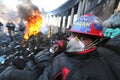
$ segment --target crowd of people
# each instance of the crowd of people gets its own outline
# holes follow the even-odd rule
[[[71,32],[71,36],[68,39],[64,40],[60,40],[51,47],[50,48],[49,50],[42,53],[43,54],[40,53],[36,55],[30,60],[27,63],[26,61],[26,66],[24,68],[20,69],[16,66],[14,65],[10,66],[3,71],[0,75],[0,80],[119,80],[111,69],[107,62],[97,49],[101,45],[104,38],[102,22],[97,16],[90,14],[86,14],[81,16],[80,16],[72,26],[70,30],[67,31],[70,32]],[[29,62],[31,64],[27,65]],[[22,66],[22,61],[21,64]]]
[[[28,59],[19,58],[13,61],[11,66],[9,66],[1,73],[0,74],[0,80],[120,80],[119,73],[120,70],[119,65],[120,67],[119,55],[114,53],[116,52],[118,53],[119,51],[106,50],[107,49],[103,47],[107,41],[111,38],[113,38],[113,35],[108,38],[106,38],[103,33],[104,29],[102,21],[96,16],[91,14],[85,14],[77,18],[74,24],[69,27],[71,27],[70,29],[66,31],[66,36],[60,32],[57,34],[53,35],[52,39],[53,38],[57,38],[58,41],[52,45],[49,49],[41,51],[35,55],[31,55]],[[15,40],[13,36],[15,31],[15,25],[12,21],[8,21],[6,25],[11,40]],[[19,29],[22,33],[25,30],[23,22],[21,21],[19,25]],[[111,21],[109,25],[107,25],[107,27],[116,26],[120,26],[120,24],[116,25],[113,25],[114,21],[114,20]],[[116,35],[113,31],[112,34],[115,34],[114,37],[120,34],[119,29]],[[112,20],[117,14],[119,16],[119,12],[112,16]],[[117,17],[117,21],[114,22],[119,23],[119,17]],[[0,30],[2,25],[4,24],[0,23]],[[108,36],[108,32],[104,33],[109,37]],[[104,22],[104,27],[105,25],[109,23],[105,23]],[[111,46],[109,45],[106,47],[108,48]],[[112,64],[109,63],[111,62]]]
[[[6,23],[5,27],[7,28],[9,36],[12,42],[14,40],[15,32],[16,24],[11,20],[10,20]],[[19,32],[20,30],[23,34],[25,30],[25,26],[23,22],[21,20],[19,24],[18,23],[19,28]],[[3,30],[4,27],[2,22],[0,22],[0,31],[4,31]]]

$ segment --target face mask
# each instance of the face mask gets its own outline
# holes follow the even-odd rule
[[[80,51],[84,50],[85,46],[83,42],[79,41]]]
[[[69,52],[76,52],[83,51],[85,48],[84,42],[83,44],[77,37],[75,37],[71,39],[68,43],[66,51]]]

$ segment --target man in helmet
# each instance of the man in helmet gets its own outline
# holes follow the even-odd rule
[[[14,33],[15,27],[15,25],[10,19],[7,24],[6,25],[6,26],[8,30],[9,35],[12,42],[14,39],[14,37],[12,37],[16,34]]]
[[[104,58],[100,56],[99,52],[97,50],[98,45],[101,41],[103,37],[103,35],[102,31],[103,27],[102,27],[100,19],[93,15],[87,14],[78,18],[75,23],[69,31],[72,33],[72,37],[73,37],[68,43],[66,48],[66,52],[62,53],[54,58],[52,65],[45,69],[43,75],[40,76],[38,80],[115,80],[111,70],[107,63],[104,59]],[[50,72],[47,72],[48,71]]]
[[[47,66],[44,70],[42,74],[36,79],[32,79],[35,80],[115,80],[111,70],[107,63],[104,59],[104,58],[100,56],[99,52],[97,51],[97,47],[99,43],[103,37],[102,28],[102,26],[99,19],[95,16],[88,14],[86,15],[84,15],[77,19],[75,23],[69,31],[72,33],[72,37],[68,43],[67,44],[66,49],[67,50],[62,53],[56,56],[52,61],[51,65]],[[13,75],[10,75],[8,79],[13,80],[28,80],[26,79],[19,79],[20,77],[19,78]],[[0,79],[5,80],[5,77]],[[7,77],[6,79],[7,80]]]
[[[3,26],[2,22],[0,22],[0,31],[2,31],[2,26]]]

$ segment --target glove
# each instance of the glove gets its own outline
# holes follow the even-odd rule
[[[16,59],[11,63],[15,66],[15,67],[19,69],[23,69],[25,67],[26,63],[25,59],[18,58]]]

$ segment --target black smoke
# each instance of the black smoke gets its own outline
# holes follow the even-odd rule
[[[28,2],[24,2],[21,4],[17,6],[18,10],[18,14],[21,19],[28,20],[29,17],[34,14],[34,10],[38,10],[39,12],[39,9],[36,5],[32,4],[29,0]]]

